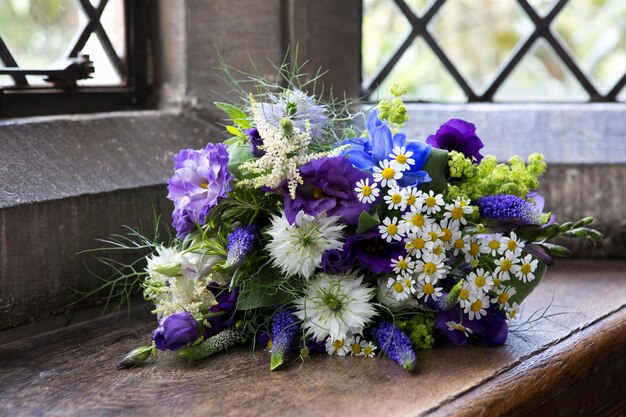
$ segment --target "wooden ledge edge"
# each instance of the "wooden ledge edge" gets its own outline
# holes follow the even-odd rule
[[[433,409],[428,410],[420,415],[439,416],[474,416],[505,415],[509,416],[526,415],[561,394],[575,383],[601,367],[610,360],[626,356],[626,305],[545,350],[530,357],[508,370],[483,383],[479,386]],[[589,401],[594,394],[601,395],[602,387],[589,387]],[[612,397],[606,392],[607,399],[620,400]],[[614,365],[624,366],[626,362],[622,361]],[[624,368],[621,373],[626,373]]]

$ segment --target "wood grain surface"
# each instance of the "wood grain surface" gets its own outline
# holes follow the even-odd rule
[[[626,363],[626,261],[566,261],[548,272],[542,283],[524,304],[524,317],[551,304],[548,313],[565,313],[540,322],[532,331],[513,333],[505,345],[498,348],[460,347],[444,344],[432,350],[419,352],[416,372],[407,373],[386,358],[370,359],[319,355],[304,363],[295,361],[282,371],[270,373],[268,353],[240,348],[191,366],[172,355],[160,355],[158,360],[131,370],[116,371],[115,364],[125,352],[147,341],[156,321],[140,308],[131,317],[118,320],[108,317],[80,324],[0,346],[0,415],[5,416],[265,416],[342,416],[493,415],[614,415],[624,411]]]

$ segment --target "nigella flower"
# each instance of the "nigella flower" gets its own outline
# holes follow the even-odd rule
[[[378,347],[393,360],[400,364],[406,370],[410,371],[414,369],[416,364],[416,355],[409,338],[406,334],[397,328],[393,323],[383,320],[375,327],[370,330],[377,342]]]
[[[264,150],[259,149],[259,146],[263,146],[264,142],[256,128],[250,128],[245,131],[249,138],[250,142],[250,151],[254,157],[261,157],[265,154]]]
[[[425,142],[436,148],[459,152],[479,164],[483,157],[479,151],[484,145],[480,138],[476,134],[476,128],[474,124],[458,119],[451,119],[439,127],[435,135],[430,135]]]
[[[358,334],[362,332],[365,325],[370,322],[376,314],[374,306],[370,301],[374,295],[375,289],[368,287],[362,283],[363,278],[352,274],[340,275],[331,275],[322,273],[317,275],[315,279],[311,280],[304,291],[304,296],[294,301],[296,308],[295,315],[303,321],[302,327],[305,332],[310,332],[312,339],[319,342],[330,336],[334,340],[347,338],[349,334]]]
[[[293,309],[281,309],[275,313],[272,320],[271,331],[272,346],[270,370],[274,370],[282,364],[284,355],[292,345],[298,330],[297,318],[293,313]]]
[[[359,201],[355,187],[360,180],[367,179],[373,183],[372,176],[357,169],[345,158],[337,156],[316,159],[300,167],[300,173],[303,183],[296,188],[295,200],[287,194],[284,201],[285,214],[289,221],[293,222],[297,213],[301,210],[310,215],[316,215],[324,211],[329,216],[339,216],[342,223],[356,224],[362,211],[369,211],[371,205]]]
[[[432,181],[427,172],[422,169],[430,153],[431,145],[418,141],[407,141],[405,134],[399,133],[393,134],[387,124],[378,118],[378,111],[374,110],[369,116],[367,124],[367,137],[346,139],[342,144],[350,146],[342,153],[355,167],[368,172],[373,172],[375,167],[379,167],[379,163],[387,161],[395,166],[401,162],[405,166],[400,170],[403,176],[397,180],[398,184],[403,187],[416,185],[420,183]],[[409,166],[405,163],[410,159],[413,164]]]
[[[228,236],[228,243],[227,247],[228,253],[226,261],[226,267],[233,268],[239,268],[253,247],[256,239],[256,226],[248,226],[246,227],[239,227],[232,231]]]
[[[158,328],[153,331],[153,340],[158,350],[178,350],[184,347],[188,344],[198,339],[199,335],[199,325],[193,316],[187,312],[179,312],[171,315],[161,320]]]
[[[306,214],[301,210],[291,225],[283,212],[283,217],[274,216],[268,232],[271,238],[266,247],[269,252],[274,266],[279,267],[287,276],[298,275],[307,278],[312,276],[316,268],[321,266],[323,252],[329,250],[342,248],[343,229],[346,225],[341,225],[337,216],[327,217],[324,212],[315,217]]]
[[[546,222],[548,215],[542,213],[540,208],[532,202],[513,195],[501,194],[497,195],[482,197],[477,200],[480,216],[486,219],[492,219],[497,221],[502,224],[512,228],[526,224],[531,224],[540,225]]]
[[[183,149],[174,158],[174,175],[168,180],[168,198],[174,202],[175,208],[173,215],[173,225],[177,231],[177,237],[184,238],[190,231],[193,224],[204,224],[207,216],[213,206],[217,205],[219,198],[226,196],[227,191],[230,191],[230,181],[233,177],[227,168],[229,158],[226,145],[209,143],[204,150]]]
[[[317,104],[315,98],[297,89],[284,91],[280,96],[270,95],[271,103],[257,103],[261,111],[267,121],[276,127],[279,127],[280,120],[286,117],[292,121],[294,126],[301,131],[305,131],[307,120],[310,125],[312,139],[319,139],[322,135],[324,130],[328,124],[329,120],[326,114],[326,106]]]

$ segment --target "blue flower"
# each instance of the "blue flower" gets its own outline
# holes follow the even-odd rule
[[[341,154],[348,159],[353,165],[362,170],[370,172],[384,160],[394,160],[393,153],[395,147],[405,148],[406,153],[411,152],[414,163],[409,169],[402,172],[403,176],[398,182],[401,187],[414,186],[431,180],[427,172],[422,169],[430,153],[431,145],[418,141],[406,141],[406,134],[400,133],[393,134],[387,124],[378,118],[378,111],[374,110],[369,117],[366,128],[367,132],[367,138],[353,138],[344,140],[342,144],[350,146]]]
[[[415,368],[416,360],[416,355],[408,336],[388,321],[382,320],[377,327],[371,329],[371,333],[376,339],[378,347],[393,360],[400,364],[406,370],[410,371]]]
[[[158,350],[171,350],[175,351],[184,347],[198,339],[199,333],[199,323],[187,312],[179,312],[171,315],[161,320],[158,328],[153,331],[153,340]]]
[[[283,363],[283,356],[289,349],[291,347],[298,330],[297,318],[293,313],[293,309],[281,309],[275,313],[272,322],[271,330],[272,348],[270,370],[274,370]]]
[[[227,267],[235,268],[241,266],[246,257],[253,247],[256,239],[256,226],[248,226],[246,227],[241,227],[237,228],[228,235],[228,243],[227,247],[228,253],[226,263]]]
[[[497,195],[483,197],[477,200],[480,216],[486,219],[491,219],[496,220],[501,224],[509,226],[510,228],[528,224],[542,225],[547,221],[550,216],[543,213],[538,205],[532,202],[513,195],[501,194]],[[536,199],[542,201],[539,196],[534,194]]]

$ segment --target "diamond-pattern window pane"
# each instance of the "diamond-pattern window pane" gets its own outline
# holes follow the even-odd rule
[[[0,50],[2,45],[6,46],[6,50],[0,53],[0,67],[17,67],[21,69],[40,70],[56,66],[57,63],[80,52],[90,55],[90,59],[94,62],[95,71],[90,79],[78,81],[79,86],[121,85],[125,82],[126,72],[126,43],[125,0],[1,0],[0,13]],[[29,85],[40,85],[47,84],[42,76],[27,76],[25,78]],[[15,77],[0,75],[0,87],[16,84]]]
[[[458,92],[462,91],[467,101],[614,101],[623,99],[626,82],[626,0],[502,0],[364,0],[362,59],[363,65],[363,94],[371,98],[385,97],[387,88],[394,82],[403,82],[409,91],[409,100],[458,101]],[[401,30],[380,30],[375,28],[393,21]],[[406,18],[410,27],[403,26],[397,16]]]

